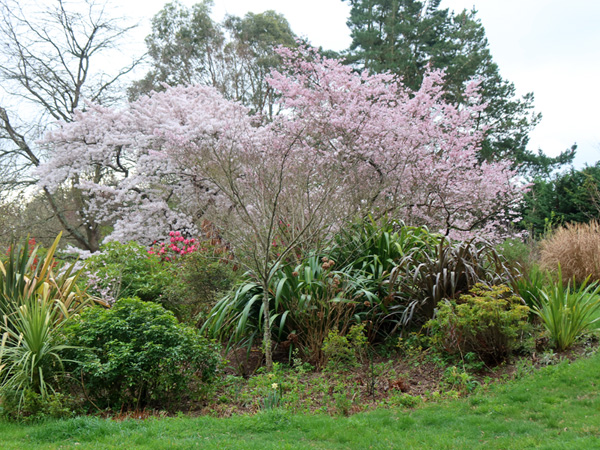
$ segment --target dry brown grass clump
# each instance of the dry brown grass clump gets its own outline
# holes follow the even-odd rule
[[[562,275],[565,282],[574,278],[578,284],[582,282],[591,275],[591,281],[600,280],[600,223],[595,220],[587,224],[573,223],[557,229],[552,235],[541,242],[541,264],[544,269],[556,270],[560,264]]]

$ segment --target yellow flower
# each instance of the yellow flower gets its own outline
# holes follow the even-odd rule
[[[273,383],[272,386],[272,387],[274,390],[278,388],[278,384],[277,383]]]

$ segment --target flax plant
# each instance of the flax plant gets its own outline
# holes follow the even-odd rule
[[[550,335],[552,340],[559,351],[565,350],[572,346],[577,338],[585,331],[596,329],[600,324],[600,286],[597,282],[589,283],[589,276],[584,282],[577,286],[570,281],[564,286],[560,266],[557,275],[557,282],[550,287],[540,291],[533,306],[533,312],[539,316]]]
[[[61,236],[60,233],[43,258],[38,262],[40,254],[39,247],[35,247],[30,254],[26,245],[13,246],[10,250],[6,263],[0,262],[0,394],[6,390],[19,393],[21,404],[27,390],[32,390],[45,399],[52,390],[51,378],[62,369],[61,351],[66,347],[60,344],[59,337],[60,330],[67,319],[81,310],[92,299],[77,287],[76,282],[82,271],[76,271],[73,264],[58,269],[54,256]]]

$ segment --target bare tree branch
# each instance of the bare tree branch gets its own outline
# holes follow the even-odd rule
[[[106,104],[121,96],[119,82],[139,64],[142,58],[136,59],[124,67],[108,72],[99,66],[99,60],[107,51],[116,49],[120,40],[137,25],[125,25],[122,19],[108,17],[106,1],[84,0],[83,4],[72,5],[60,0],[55,0],[49,8],[37,10],[17,0],[0,0],[0,77],[2,88],[9,97],[0,108],[0,177],[0,189],[14,190],[34,185],[36,180],[33,170],[44,161],[44,148],[36,143],[49,120],[71,122],[74,111],[86,101]],[[42,191],[55,218],[80,246],[93,251],[97,249],[99,227],[91,217],[86,217],[86,204],[88,200],[82,192],[75,192],[71,198],[75,200],[77,214],[67,214],[68,207],[46,189]],[[19,118],[14,105],[31,105],[24,109],[38,117],[34,120]],[[125,169],[118,160],[119,169]],[[82,226],[87,232],[80,233]],[[15,100],[9,105],[11,97]]]

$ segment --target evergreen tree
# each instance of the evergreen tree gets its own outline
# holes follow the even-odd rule
[[[524,197],[523,220],[521,226],[531,231],[536,235],[542,235],[548,226],[555,226],[571,222],[585,223],[591,220],[600,218],[600,161],[594,165],[586,166],[580,170],[571,169],[550,179],[538,179]]]
[[[429,67],[446,70],[445,87],[447,100],[463,104],[464,84],[473,77],[481,78],[481,94],[488,105],[480,118],[480,125],[490,127],[479,153],[480,160],[488,161],[510,159],[527,175],[547,175],[555,168],[572,161],[574,156],[574,147],[553,158],[527,150],[529,134],[542,117],[533,111],[533,94],[529,93],[521,97],[516,96],[514,84],[502,78],[490,52],[484,29],[474,10],[455,13],[447,9],[440,9],[441,0],[343,0],[351,4],[351,13],[348,23],[353,41],[348,53],[347,62],[374,72],[389,71],[400,76],[405,84],[414,89],[420,85],[425,72]]]

